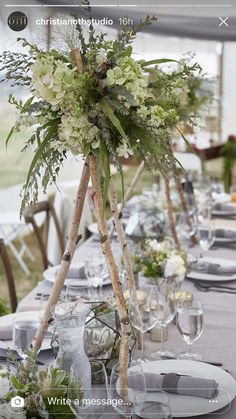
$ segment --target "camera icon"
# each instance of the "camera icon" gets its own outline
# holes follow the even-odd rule
[[[21,396],[16,396],[12,398],[10,402],[12,408],[24,408],[24,398],[20,397]]]

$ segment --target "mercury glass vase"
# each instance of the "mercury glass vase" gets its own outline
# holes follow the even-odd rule
[[[58,337],[59,347],[58,353],[55,362],[55,366],[68,372],[70,372],[72,366],[76,373],[78,377],[79,375],[82,386],[88,390],[91,386],[91,370],[90,363],[84,348],[84,331],[85,323],[89,310],[89,306],[85,304],[76,302],[64,302],[58,304],[53,307],[52,312],[54,319]]]

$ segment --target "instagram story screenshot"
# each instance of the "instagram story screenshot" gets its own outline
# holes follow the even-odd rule
[[[236,2],[232,0],[1,0],[0,9],[0,419],[120,419],[169,419],[173,418],[236,419]]]

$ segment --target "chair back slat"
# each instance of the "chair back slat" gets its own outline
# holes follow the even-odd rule
[[[17,298],[13,273],[12,272],[10,261],[8,255],[5,244],[3,239],[0,239],[0,254],[3,264],[4,269],[6,276],[8,289],[11,307],[12,312],[16,312],[17,302]]]
[[[46,219],[47,231],[48,229],[48,224],[47,219],[48,221],[50,215],[53,222],[54,222],[58,238],[58,245],[60,246],[61,256],[64,251],[64,245],[63,236],[59,220],[55,211],[53,204],[48,201],[41,201],[41,202],[28,206],[24,211],[23,215],[26,223],[31,224],[33,228],[39,247],[42,258],[43,266],[46,270],[50,264],[47,254],[47,244],[48,230],[46,236],[46,243],[43,238],[43,234],[37,223],[35,216],[36,215],[42,212],[46,212]]]

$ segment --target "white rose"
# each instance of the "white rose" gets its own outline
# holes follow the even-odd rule
[[[149,246],[151,249],[152,250],[156,252],[159,252],[163,250],[163,248],[162,243],[159,242],[155,239],[149,241]]]
[[[186,269],[184,263],[184,261],[182,257],[178,255],[174,255],[167,259],[167,261],[165,266],[164,273],[165,277],[170,277],[175,276],[179,282],[182,282],[184,278],[186,273]]]

